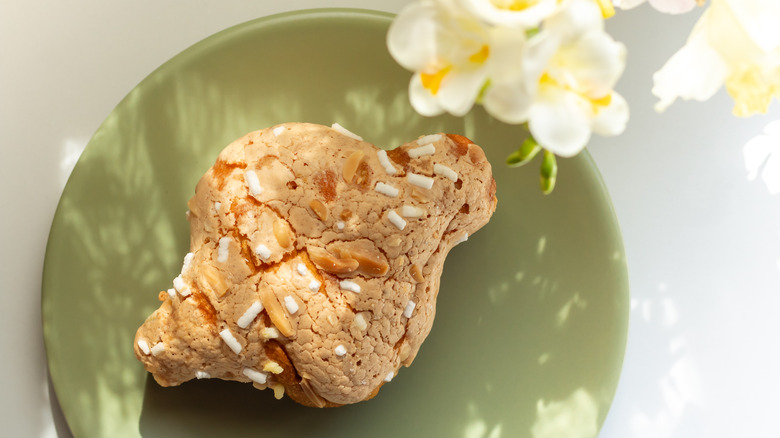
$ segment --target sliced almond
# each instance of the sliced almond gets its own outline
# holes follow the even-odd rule
[[[425,280],[424,276],[423,276],[421,268],[416,264],[412,264],[410,268],[410,273],[412,277],[417,283],[421,283]]]
[[[300,385],[302,391],[315,407],[322,408],[326,406],[325,400],[317,394],[311,386],[307,378],[302,378]]]
[[[196,210],[195,197],[193,197],[188,200],[187,205],[191,215],[196,216],[197,216]]]
[[[408,342],[404,339],[404,340],[401,344],[399,352],[399,358],[402,362],[409,358],[409,356],[411,352],[411,347]]]
[[[275,399],[280,400],[282,399],[285,393],[285,389],[283,385],[279,383],[274,383],[270,385],[270,388],[274,391],[274,395]]]
[[[205,264],[200,267],[200,273],[198,279],[201,288],[212,291],[216,297],[220,298],[224,296],[228,289],[227,283],[224,277],[219,270],[211,265]]]
[[[325,249],[317,247],[307,247],[307,250],[309,257],[314,264],[321,269],[332,274],[346,274],[351,273],[358,269],[360,265],[358,261],[352,258],[340,258],[335,256]]]
[[[430,202],[431,198],[430,193],[426,193],[426,190],[423,189],[416,186],[412,186],[411,193],[411,197],[415,200],[421,203],[425,203]]]
[[[274,221],[273,228],[273,232],[276,239],[281,248],[288,248],[292,243],[293,237],[293,233],[288,223],[284,220],[278,218]]]
[[[389,265],[385,256],[376,247],[371,241],[365,240],[358,240],[360,241],[349,242],[332,246],[335,254],[342,259],[356,259],[359,265],[358,272],[364,275],[375,277],[385,276],[389,270]]]
[[[273,361],[268,361],[263,367],[263,371],[272,373],[273,374],[281,374],[284,370],[277,362]]]
[[[365,331],[367,328],[366,312],[361,312],[363,313],[358,313],[354,315],[353,321],[353,325],[361,332]]]
[[[328,210],[326,206],[320,201],[314,198],[308,205],[321,221],[327,220],[328,216]]]
[[[260,288],[260,299],[266,312],[274,326],[278,329],[280,333],[286,337],[290,337],[294,332],[292,325],[287,316],[281,304],[271,289],[267,288]]]
[[[358,150],[352,153],[346,160],[343,166],[342,173],[344,180],[348,183],[352,183],[359,166],[364,156],[364,151]]]
[[[364,161],[360,161],[356,171],[355,184],[363,188],[363,190],[367,189],[371,183],[371,176],[372,172],[370,166]]]

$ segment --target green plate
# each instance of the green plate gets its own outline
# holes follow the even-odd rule
[[[628,304],[627,271],[620,234],[608,194],[589,154],[561,161],[558,187],[550,197],[540,194],[537,168],[509,169],[502,163],[523,136],[522,130],[493,121],[479,107],[463,118],[417,116],[408,102],[407,86],[410,75],[389,58],[384,40],[392,15],[362,10],[324,9],[276,15],[235,26],[195,44],[154,71],[124,98],[95,133],[74,170],[63,193],[50,232],[43,278],[43,326],[51,378],[68,423],[76,437],[270,436],[367,437],[595,437],[607,413],[617,385],[627,336]],[[217,381],[194,381],[175,388],[159,388],[133,356],[134,331],[158,305],[157,292],[169,288],[188,249],[189,231],[184,212],[197,181],[227,143],[247,132],[287,121],[338,122],[375,144],[390,148],[423,134],[443,131],[465,135],[482,145],[494,166],[500,204],[491,222],[473,238],[453,250],[446,262],[435,324],[416,361],[369,402],[328,410],[307,409],[245,384]]]

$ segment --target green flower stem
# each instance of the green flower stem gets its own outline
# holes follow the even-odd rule
[[[533,137],[530,136],[525,139],[521,146],[514,152],[507,157],[506,163],[511,167],[519,167],[524,165],[531,161],[542,149]]]
[[[541,167],[540,178],[541,186],[542,190],[545,195],[549,194],[554,190],[556,182],[558,168],[555,154],[549,151],[545,150]]]

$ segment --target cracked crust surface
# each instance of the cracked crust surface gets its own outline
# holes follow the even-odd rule
[[[390,175],[375,146],[321,125],[289,123],[247,134],[226,147],[200,181],[188,205],[191,230],[190,258],[183,266],[179,293],[159,293],[162,304],[136,331],[135,354],[160,385],[171,387],[200,376],[248,382],[261,389],[272,388],[278,397],[284,392],[302,405],[329,407],[369,400],[402,365],[410,365],[432,326],[444,259],[451,248],[486,224],[496,206],[495,185],[488,161],[480,148],[464,137],[444,134],[425,137],[386,152],[395,174]],[[378,182],[390,185],[399,192],[393,197],[375,190]],[[436,152],[418,157],[411,150],[433,143]],[[227,329],[240,347],[237,353],[219,333]],[[263,309],[252,318],[250,307],[258,301]],[[421,175],[430,188],[421,187],[411,174]],[[161,346],[150,354],[141,345]],[[457,175],[434,171],[445,166]],[[238,324],[242,317],[250,320],[244,328]],[[403,228],[392,218],[396,215],[402,219]]]

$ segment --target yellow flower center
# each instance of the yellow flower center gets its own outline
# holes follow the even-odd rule
[[[727,80],[725,85],[728,92],[736,102],[733,111],[734,115],[741,117],[746,117],[757,113],[762,114],[767,112],[773,96],[780,97],[780,69],[773,70],[769,72],[764,72],[758,65],[752,65],[746,68],[743,68],[731,75]]]
[[[544,73],[540,79],[540,86],[554,86],[576,94],[582,98],[590,102],[594,112],[597,112],[611,104],[612,97],[612,93],[608,93],[600,98],[592,98],[568,86],[562,85],[557,81],[546,73]]]
[[[491,0],[491,3],[498,8],[513,11],[521,11],[536,5],[538,4],[540,0]]]
[[[594,109],[598,110],[599,108],[597,107],[606,107],[610,105],[612,99],[612,95],[613,94],[609,93],[604,96],[600,98],[595,99],[591,98],[589,99],[591,103],[594,107]]]
[[[471,55],[468,59],[472,62],[477,63],[481,63],[485,62],[488,57],[490,53],[490,49],[488,45],[483,45],[480,50]]]
[[[433,95],[437,94],[446,75],[454,68],[452,64],[437,69],[431,73],[421,72],[420,76],[423,87],[430,91]],[[468,57],[468,61],[478,64],[484,63],[488,58],[490,54],[490,47],[487,45],[482,45],[480,49]]]
[[[615,10],[613,5],[612,0],[595,0],[601,9],[603,18],[607,19],[615,15]]]
[[[546,73],[544,73],[541,77],[539,83],[540,81],[540,85],[559,86],[558,82]]]
[[[421,73],[421,80],[423,87],[429,90],[433,95],[437,94],[441,85],[442,80],[449,72],[452,68],[452,66],[448,66],[439,70],[434,73]]]

